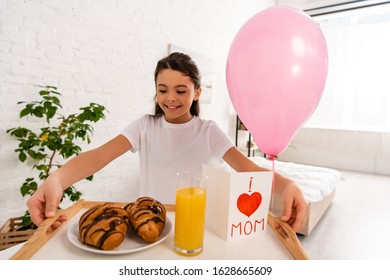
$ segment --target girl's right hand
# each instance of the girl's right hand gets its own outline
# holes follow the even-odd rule
[[[34,224],[38,226],[46,219],[54,216],[58,207],[63,194],[63,190],[61,185],[59,181],[53,176],[49,176],[46,180],[37,190],[30,198],[27,203],[28,209],[30,213],[31,218]],[[51,229],[55,229],[59,227],[67,219],[65,216],[61,216],[51,225]]]

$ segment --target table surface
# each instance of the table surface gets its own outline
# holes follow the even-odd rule
[[[74,221],[78,220],[83,212],[81,212],[76,215],[68,222],[61,227],[64,227],[44,245],[31,259],[37,260],[97,260],[125,259],[150,260],[197,259],[201,260],[222,259],[236,260],[249,259],[283,260],[292,258],[289,252],[272,230],[267,225],[264,231],[254,236],[249,236],[234,240],[226,241],[207,229],[205,230],[204,245],[204,250],[200,255],[192,257],[184,257],[177,254],[173,251],[174,231],[174,224],[175,214],[172,212],[167,213],[173,225],[172,229],[165,240],[157,245],[141,251],[119,255],[109,255],[90,252],[80,249],[70,242],[67,235],[67,231]],[[24,245],[20,244],[6,250],[0,251],[0,259],[8,259]]]

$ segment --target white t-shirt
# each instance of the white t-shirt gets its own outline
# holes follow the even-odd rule
[[[222,163],[224,154],[234,145],[230,138],[220,129],[214,121],[209,121],[203,120],[198,117],[193,117],[191,121],[183,124],[176,124],[168,123],[164,117],[154,117],[146,115],[129,124],[121,133],[124,136],[129,140],[133,148],[132,152],[139,152],[140,158],[140,184],[141,195],[146,195],[151,196],[163,203],[175,203],[175,192],[177,184],[177,172],[190,171],[196,176],[200,178],[202,171],[202,164],[209,164]]]

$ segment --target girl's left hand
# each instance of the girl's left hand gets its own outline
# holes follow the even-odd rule
[[[303,228],[307,221],[309,212],[309,207],[303,196],[302,192],[299,188],[294,182],[286,186],[282,193],[283,211],[282,215],[281,220],[288,223],[292,228],[296,232]]]

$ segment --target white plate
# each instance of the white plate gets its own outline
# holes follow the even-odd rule
[[[166,239],[172,228],[172,223],[167,216],[166,219],[165,226],[161,234],[158,238],[155,243],[147,243],[140,238],[135,232],[132,228],[122,243],[116,248],[112,250],[102,250],[83,244],[80,240],[79,234],[78,221],[75,221],[68,229],[67,234],[68,238],[72,244],[81,249],[90,252],[101,254],[113,255],[133,253],[147,249],[157,245]]]

